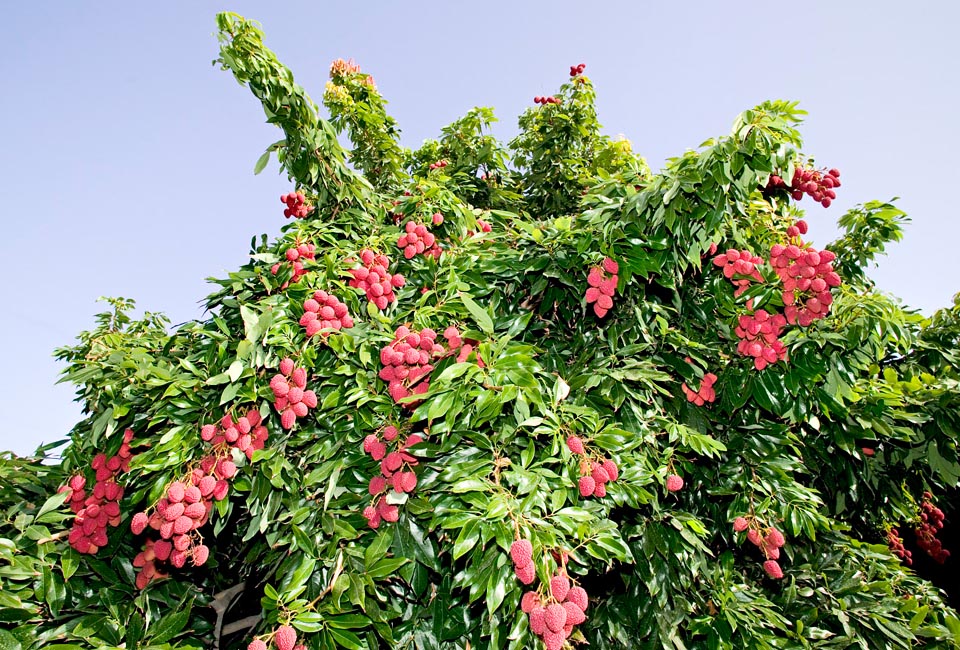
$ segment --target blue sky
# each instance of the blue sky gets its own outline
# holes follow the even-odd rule
[[[930,314],[960,289],[955,254],[960,228],[950,192],[959,174],[960,129],[955,115],[960,85],[960,40],[956,36],[960,5],[953,2],[595,2],[231,2],[18,2],[5,8],[0,64],[4,87],[0,118],[4,154],[0,159],[0,213],[5,231],[0,250],[8,272],[0,331],[5,345],[0,376],[0,405],[5,415],[0,447],[21,453],[65,436],[80,414],[70,386],[54,386],[59,370],[50,353],[90,326],[101,295],[134,297],[142,309],[165,312],[177,323],[201,316],[199,302],[209,291],[203,279],[242,265],[252,235],[277,232],[283,221],[277,196],[290,188],[274,166],[253,177],[253,165],[265,147],[279,138],[252,96],[210,62],[217,56],[214,14],[228,9],[263,22],[268,44],[318,100],[332,59],[352,57],[373,75],[403,130],[403,144],[414,147],[475,105],[493,106],[501,120],[496,132],[504,140],[516,132],[516,117],[538,95],[550,94],[565,79],[569,65],[584,62],[597,88],[599,116],[608,134],[624,134],[654,167],[713,136],[726,133],[737,113],[769,98],[798,99],[810,114],[804,128],[807,150],[820,164],[841,169],[844,183],[831,209],[808,205],[812,241],[824,245],[836,235],[833,224],[846,208],[867,200],[900,197],[899,205],[913,217],[904,242],[895,246],[873,275],[881,288]]]

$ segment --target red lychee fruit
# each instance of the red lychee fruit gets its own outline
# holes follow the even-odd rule
[[[570,588],[570,583],[568,578],[563,575],[554,575],[550,581],[550,588],[552,597],[561,602],[566,598]]]
[[[582,440],[577,436],[571,436],[567,438],[566,443],[571,452],[575,454],[585,454],[585,449]]]
[[[768,560],[763,563],[763,569],[771,579],[782,579],[784,575],[782,569],[776,560]]]
[[[670,474],[666,479],[666,489],[670,492],[676,492],[682,489],[684,485],[683,479],[679,476],[675,474]]]
[[[562,631],[567,619],[567,615],[566,611],[562,605],[558,603],[553,603],[546,608],[544,619],[547,627],[550,631],[557,632]]]
[[[293,648],[296,644],[297,635],[295,629],[288,625],[283,625],[278,627],[275,633],[274,642],[278,650],[293,650]]]
[[[510,553],[512,561],[517,568],[522,568],[532,564],[532,556],[533,550],[531,542],[525,539],[514,540],[511,546]]]
[[[741,532],[745,530],[749,527],[749,523],[747,519],[741,516],[736,518],[733,523],[733,529],[737,532]]]

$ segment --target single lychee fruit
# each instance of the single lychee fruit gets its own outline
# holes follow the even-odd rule
[[[535,591],[528,591],[523,594],[521,601],[521,611],[528,614],[532,612],[534,608],[541,604],[540,595]]]
[[[561,602],[566,598],[570,588],[570,583],[568,578],[563,575],[554,575],[550,581],[550,588],[552,597]]]
[[[567,619],[567,615],[566,611],[562,605],[558,603],[553,603],[546,608],[544,619],[547,627],[550,631],[557,632],[562,631]]]
[[[278,650],[293,650],[293,648],[296,644],[297,635],[295,629],[288,625],[282,625],[275,631],[274,642]]]
[[[733,528],[735,532],[741,532],[745,530],[749,527],[749,523],[747,519],[741,516],[734,519]]]
[[[247,650],[267,650],[267,646],[265,642],[259,639],[255,639],[247,646]]]
[[[581,587],[575,586],[570,588],[565,599],[568,601],[576,604],[581,610],[585,612],[588,606],[588,596],[586,591]]]
[[[577,436],[571,436],[567,438],[566,443],[571,452],[575,454],[585,454],[585,449],[582,440]]]
[[[520,539],[513,542],[510,551],[511,558],[514,564],[518,568],[522,568],[532,564],[532,554],[533,550],[531,542],[525,539]]]
[[[763,569],[771,579],[782,579],[784,575],[782,569],[776,560],[768,560],[763,563]]]
[[[567,625],[578,625],[582,623],[587,619],[582,609],[579,608],[577,604],[568,601],[561,603],[567,614]]]
[[[596,481],[590,476],[582,476],[579,480],[579,491],[582,497],[587,497],[592,496],[596,488]]]
[[[666,489],[670,492],[676,492],[682,489],[684,485],[683,479],[679,476],[675,474],[670,474],[666,479]]]

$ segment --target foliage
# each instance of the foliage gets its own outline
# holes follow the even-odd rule
[[[315,211],[284,225],[279,238],[254,240],[249,263],[220,280],[206,302],[210,317],[172,329],[161,315],[132,319],[133,302],[118,299],[74,345],[57,351],[85,409],[57,466],[6,456],[0,467],[0,645],[12,647],[246,647],[255,637],[286,650],[290,625],[307,648],[515,648],[541,646],[522,605],[521,565],[510,551],[517,539],[530,540],[538,584],[567,574],[590,594],[586,621],[571,630],[567,643],[599,647],[816,648],[960,647],[960,620],[935,588],[914,574],[884,545],[890,525],[916,523],[922,491],[948,496],[960,480],[957,363],[960,303],[928,320],[875,290],[864,268],[901,235],[905,215],[890,203],[868,202],[839,218],[845,234],[828,247],[841,280],[820,319],[783,327],[785,358],[763,364],[737,353],[743,318],[788,311],[785,282],[765,260],[735,278],[720,272],[717,247],[766,257],[774,246],[798,240],[799,205],[770,181],[805,166],[796,104],[770,101],[738,116],[731,133],[674,159],[655,175],[625,142],[600,135],[591,80],[574,70],[554,98],[520,116],[521,133],[506,147],[489,134],[493,111],[476,108],[415,151],[405,151],[374,82],[353,63],[335,61],[324,97],[329,122],[266,46],[255,23],[222,13],[220,64],[253,92],[284,136],[256,164],[261,171],[272,153]],[[163,533],[137,525],[186,499],[171,486],[214,475],[226,497],[203,497],[190,542],[212,551],[180,566],[157,559],[158,576],[141,590],[134,585]],[[122,488],[120,523],[92,553],[79,554],[64,485],[82,473],[88,486],[115,480]],[[359,283],[374,266],[365,250],[387,254],[397,302],[379,308]],[[353,319],[308,337],[304,330],[319,290],[337,296]],[[412,223],[427,225],[442,254],[405,254],[397,245]],[[732,527],[740,516],[753,533],[781,530],[787,544],[761,552]],[[370,479],[389,473],[391,449],[416,486],[375,490]],[[435,331],[436,348],[387,364],[399,338],[428,338]],[[255,449],[239,422],[251,409],[262,415],[269,437]],[[602,459],[620,468],[603,492],[583,489]],[[295,387],[316,394],[316,404],[289,417]],[[101,459],[123,458],[131,430],[129,466],[103,473]],[[599,304],[599,279],[613,276],[609,312]],[[419,382],[384,371],[430,365]],[[713,375],[716,402],[694,390]],[[343,131],[354,146],[348,153],[337,140]]]

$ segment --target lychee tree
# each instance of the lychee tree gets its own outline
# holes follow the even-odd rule
[[[590,80],[578,64],[554,96],[540,98],[520,117],[520,134],[507,145],[490,136],[491,109],[476,108],[416,151],[405,150],[372,77],[351,62],[335,61],[323,96],[328,120],[263,43],[259,27],[235,14],[220,14],[221,63],[262,102],[268,120],[284,132],[255,165],[258,173],[274,154],[294,186],[276,210],[288,217],[277,239],[254,239],[249,263],[216,283],[206,318],[173,328],[157,313],[132,320],[133,302],[117,298],[75,345],[57,350],[85,412],[56,466],[7,455],[0,466],[0,645],[5,647],[430,648],[512,647],[833,648],[960,647],[960,621],[935,587],[912,572],[901,537],[912,535],[935,560],[953,562],[936,537],[958,483],[960,302],[927,320],[876,289],[865,272],[887,244],[900,240],[905,215],[891,203],[869,202],[840,216],[841,238],[821,249],[807,242],[821,216],[804,220],[803,204],[829,206],[841,185],[839,170],[818,169],[801,148],[797,105],[770,101],[737,117],[731,134],[671,160],[655,175],[624,141],[601,135]]]

